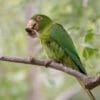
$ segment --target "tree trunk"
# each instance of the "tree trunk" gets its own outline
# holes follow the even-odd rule
[[[35,67],[33,69],[33,66],[29,73],[29,80],[30,84],[29,82],[30,86],[30,87],[28,95],[28,100],[41,100],[40,87],[40,80],[39,73],[40,75],[39,68]],[[38,45],[36,45],[36,41],[38,40],[34,39],[30,38],[32,37],[27,36],[27,44],[28,52],[27,52],[29,57],[33,57],[37,55],[38,51],[40,50],[40,46]],[[35,3],[31,2],[28,2],[26,5],[25,13],[26,17],[26,23],[32,15],[38,11],[37,3],[33,2]]]

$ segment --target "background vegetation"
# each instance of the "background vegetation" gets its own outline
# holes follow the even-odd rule
[[[40,45],[38,40],[37,39],[33,40],[29,37],[27,35],[25,31],[25,26],[31,15],[37,13],[41,13],[45,14],[49,16],[55,21],[61,23],[69,33],[73,40],[80,56],[85,67],[89,75],[93,75],[100,74],[100,19],[100,0],[62,0],[58,2],[58,0],[4,0],[0,0],[0,55],[4,55],[17,56],[25,57],[34,56],[41,59],[45,58],[45,54],[43,53]],[[26,100],[24,99],[31,100],[79,100],[80,98],[84,100],[89,100],[88,97],[77,82],[72,76],[66,75],[64,73],[56,71],[57,70],[38,68],[33,66],[27,65],[17,64],[8,62],[4,62],[0,61],[0,100]],[[93,91],[94,94],[96,98],[96,100],[99,100],[100,96],[99,94],[100,90],[100,87],[96,87]]]

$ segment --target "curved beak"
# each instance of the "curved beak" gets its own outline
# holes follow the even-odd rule
[[[29,22],[27,24],[25,29],[29,36],[33,37],[33,38],[37,37],[36,30],[37,32],[38,27],[37,26],[37,22],[34,20],[29,20]]]

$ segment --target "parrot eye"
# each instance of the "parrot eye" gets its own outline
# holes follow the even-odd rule
[[[44,19],[43,18],[42,16],[41,16],[37,16],[36,21],[39,22]]]

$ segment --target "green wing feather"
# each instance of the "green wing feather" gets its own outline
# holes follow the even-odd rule
[[[72,40],[67,32],[61,25],[56,23],[57,24],[52,25],[52,26],[49,31],[50,31],[50,35],[53,40],[55,40],[55,41],[65,52],[65,53],[69,55],[78,68],[80,72],[84,73],[85,75],[86,73],[86,72],[83,66],[82,65],[82,64],[79,57],[77,53],[74,45]]]

